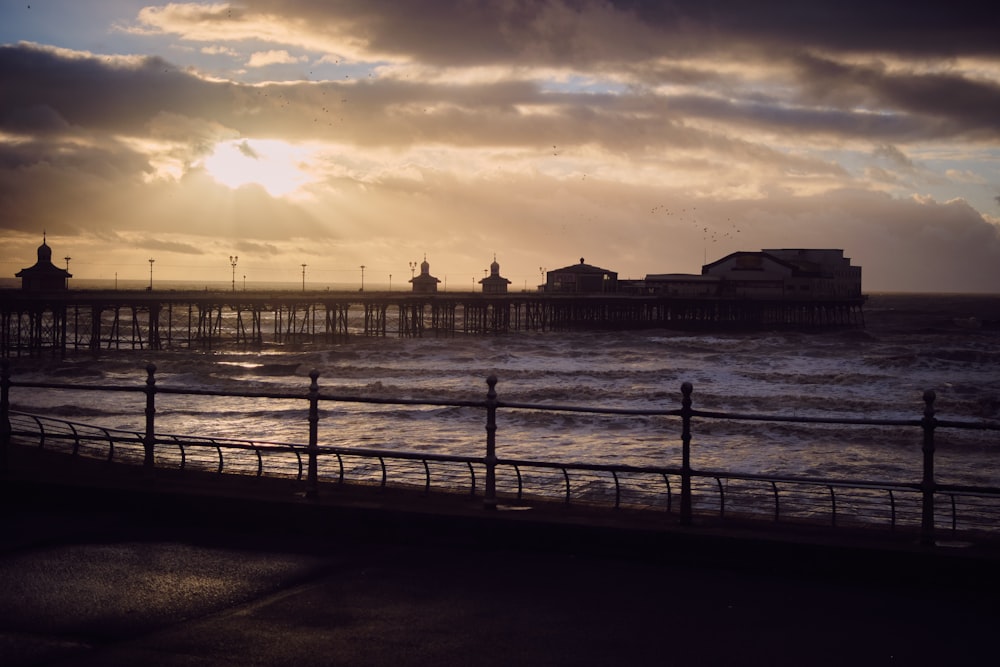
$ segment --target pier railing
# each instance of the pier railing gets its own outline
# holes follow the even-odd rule
[[[681,525],[690,525],[699,517],[735,518],[801,524],[847,525],[919,531],[921,542],[931,544],[942,535],[1000,534],[1000,488],[938,483],[935,474],[935,434],[942,430],[999,432],[997,422],[942,420],[935,415],[935,392],[925,392],[923,414],[912,419],[875,419],[844,417],[801,417],[697,410],[692,405],[693,386],[685,381],[681,387],[679,409],[637,409],[510,402],[499,399],[496,376],[487,377],[487,392],[482,399],[459,400],[412,399],[340,395],[320,390],[318,371],[311,372],[309,386],[303,391],[243,391],[201,390],[157,385],[154,365],[147,365],[144,384],[120,385],[14,381],[8,361],[3,359],[0,374],[0,465],[5,468],[11,446],[31,446],[82,457],[145,467],[153,480],[157,469],[288,479],[300,485],[306,498],[317,499],[327,486],[347,484],[403,488],[480,497],[485,511],[500,505],[543,501],[665,513],[676,517]],[[695,426],[717,421],[780,424],[882,427],[912,431],[915,449],[919,442],[922,474],[920,480],[873,480],[761,474],[696,468],[692,464]],[[509,458],[497,451],[498,413],[522,411],[665,419],[678,439],[672,446],[670,433],[664,433],[665,446],[680,449],[679,466],[642,466]],[[483,455],[472,456],[330,445],[319,441],[321,406],[340,403],[360,403],[396,406],[464,408],[480,412],[486,435]],[[299,401],[307,407],[308,442],[298,443],[160,433],[156,427],[156,396],[172,395]],[[11,409],[10,394],[20,388],[145,394],[145,429],[133,431],[85,424]]]

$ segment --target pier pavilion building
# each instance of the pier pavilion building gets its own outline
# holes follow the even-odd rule
[[[413,293],[424,294],[432,294],[437,292],[440,279],[430,275],[429,270],[429,263],[425,256],[420,266],[420,274],[410,279]]]
[[[613,294],[618,292],[618,273],[599,267],[585,263],[585,259],[581,257],[579,263],[558,269],[546,272],[546,282],[544,286],[544,292],[549,293],[594,294]]]
[[[511,281],[505,278],[500,275],[500,266],[496,259],[495,255],[490,267],[490,275],[479,281],[482,286],[482,292],[485,294],[507,294],[509,285]]]
[[[64,291],[68,289],[68,279],[73,276],[67,270],[59,268],[52,263],[52,250],[48,245],[43,232],[43,243],[37,248],[37,260],[36,265],[23,269],[14,275],[22,279],[22,290],[29,291]]]
[[[747,298],[766,299],[854,299],[862,296],[862,267],[852,265],[841,249],[770,249],[768,250],[735,252],[703,266],[701,274],[648,274],[643,281],[630,281],[627,286],[630,293],[682,297]]]

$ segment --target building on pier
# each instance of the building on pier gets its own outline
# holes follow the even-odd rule
[[[648,274],[643,281],[628,281],[628,293],[679,297],[694,297],[778,299],[850,299],[862,297],[862,268],[851,264],[840,249],[770,249],[755,252],[749,251],[735,252],[703,266],[701,274]]]
[[[840,249],[764,249],[762,252],[785,261],[795,266],[799,273],[795,281],[790,281],[787,287],[807,295],[814,293],[823,296],[846,297],[859,297],[862,293],[862,267],[852,266],[850,258],[844,257],[844,251]]]
[[[701,275],[720,278],[720,296],[726,297],[805,298],[828,298],[859,297],[861,293],[861,267],[853,266],[840,249],[779,249],[754,252],[736,252],[704,266]]]
[[[479,281],[482,286],[482,292],[485,294],[504,294],[508,293],[508,287],[511,281],[505,278],[500,275],[500,266],[496,259],[495,255],[490,267],[490,275]]]
[[[671,273],[673,274],[648,274],[643,281],[629,281],[629,293],[644,294],[653,294],[662,296],[691,298],[714,297],[719,294],[721,280],[718,276],[706,275]]]
[[[43,291],[68,290],[68,279],[73,276],[67,270],[59,268],[52,263],[52,250],[48,245],[43,232],[43,243],[37,248],[37,264],[17,272],[14,276],[22,279],[22,289],[26,291]]]
[[[546,272],[546,282],[543,290],[548,293],[593,294],[613,294],[618,292],[618,273],[585,263],[584,258],[580,258],[580,263]]]
[[[412,290],[415,293],[428,294],[437,292],[440,279],[430,275],[429,270],[429,263],[425,256],[420,266],[420,275],[411,278]]]

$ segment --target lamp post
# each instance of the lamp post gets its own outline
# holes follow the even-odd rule
[[[149,259],[150,269],[150,281],[148,289],[150,291],[152,291],[153,285],[153,265],[155,260],[152,258]]]
[[[68,272],[69,268],[69,263],[71,259],[71,257],[69,256],[65,256],[67,257],[64,257],[66,264],[66,269]]]
[[[305,280],[306,266],[308,265],[303,263],[301,266],[302,268],[302,288],[303,294],[305,291]]]
[[[235,273],[237,265],[238,260],[238,256],[230,256],[229,259],[232,269],[232,290],[234,294],[236,290],[235,285]]]
[[[391,272],[388,276],[389,282],[389,290],[391,293],[392,289],[392,275]]]
[[[411,270],[411,279],[413,278],[415,274],[415,270],[418,265],[416,261],[412,261],[408,263]]]
[[[361,286],[360,291],[364,292],[364,277],[365,265],[360,265],[361,275]]]

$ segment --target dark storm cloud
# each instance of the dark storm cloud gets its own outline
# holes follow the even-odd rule
[[[986,3],[961,1],[952,3],[876,2],[857,0],[772,0],[764,3],[739,0],[480,0],[441,0],[415,3],[390,0],[350,0],[323,4],[308,0],[249,0],[241,4],[248,9],[304,19],[313,23],[342,22],[354,38],[366,42],[372,51],[400,55],[435,64],[477,64],[518,61],[575,66],[674,55],[688,55],[736,49],[798,50],[812,48],[842,52],[894,52],[911,56],[934,57],[1000,53],[993,8]],[[216,20],[233,19],[219,13]]]
[[[32,230],[42,226],[54,233],[80,232],[81,215],[92,208],[95,201],[101,201],[109,191],[119,190],[140,184],[149,167],[146,157],[112,141],[100,146],[61,142],[48,137],[33,140],[0,143],[0,197],[4,213],[0,226],[5,229]],[[92,222],[101,223],[99,214]]]
[[[822,94],[821,103],[836,95],[843,105],[881,97],[914,102],[916,109],[876,114],[829,106],[790,105],[761,93],[742,101],[711,95],[650,95],[639,91],[611,94],[548,92],[525,80],[455,85],[384,80],[354,83],[332,82],[254,86],[206,81],[154,57],[123,64],[95,57],[69,57],[23,44],[0,49],[0,128],[29,134],[64,133],[71,128],[140,135],[152,130],[170,136],[172,122],[181,124],[181,135],[190,142],[216,122],[245,134],[306,139],[323,137],[364,145],[404,145],[417,141],[435,141],[463,145],[544,145],[588,142],[618,151],[657,145],[677,147],[714,144],[722,139],[685,125],[687,117],[722,121],[734,127],[780,130],[784,134],[831,134],[890,142],[908,138],[949,136],[971,131],[997,132],[1000,117],[986,112],[1000,106],[1000,93],[990,86],[966,87],[967,93],[955,99],[976,102],[972,107],[950,101],[948,92],[960,86],[935,78],[923,91],[914,82],[894,82],[882,73],[862,72],[815,59],[803,59],[811,86],[824,91],[839,88],[843,91]],[[548,108],[547,114],[525,115],[520,106]]]
[[[181,71],[158,57],[146,57],[126,63],[109,58],[61,55],[54,51],[21,44],[16,46],[0,46],[0,128],[16,131],[61,132],[71,126],[127,132],[137,131],[158,112],[173,112],[193,115],[206,114],[226,100],[228,84],[210,83]]]
[[[643,86],[676,85],[702,88],[704,95],[677,99],[659,91],[654,97],[674,102],[672,108],[748,126],[886,140],[996,135],[1000,129],[1000,86],[947,63],[950,57],[1000,55],[1000,32],[983,8],[959,2],[945,10],[922,3],[800,2],[749,3],[733,1],[630,2],[556,1],[531,2],[448,0],[420,3],[360,0],[329,3],[299,1],[252,0],[242,9],[164,13],[159,28],[195,40],[224,35],[241,20],[254,27],[254,17],[283,22],[289,28],[270,40],[338,52],[339,47],[375,62],[384,57],[435,67],[460,68],[482,65],[520,68],[528,79],[532,67],[555,67],[598,77],[625,77],[635,87],[616,96],[623,100],[650,93]],[[493,84],[358,87],[351,95],[356,107],[313,115],[319,129],[336,126],[330,120],[363,109],[366,102],[383,105],[366,113],[425,99],[485,110],[491,104],[535,103],[563,107],[558,98],[516,81]],[[437,117],[407,118],[408,127],[434,133]],[[565,102],[589,108],[603,104],[599,96],[576,95]],[[769,71],[766,83],[746,77],[755,68]],[[285,115],[286,125],[303,124],[292,112]],[[289,91],[286,101],[294,94],[309,103],[308,93]],[[768,94],[768,85],[781,91],[780,97]],[[354,128],[365,144],[365,128]]]
[[[812,56],[801,56],[795,60],[800,68],[800,81],[803,86],[803,100],[817,105],[830,104],[842,107],[858,106],[873,109],[890,109],[928,119],[918,123],[926,137],[968,132],[1000,133],[1000,86],[992,82],[973,80],[960,74],[919,74],[911,72],[890,72],[878,65],[850,65]]]
[[[639,17],[666,30],[684,29],[716,36],[718,41],[733,40],[767,45],[776,48],[816,48],[841,52],[894,52],[911,56],[950,56],[1000,53],[994,9],[985,3],[968,1],[950,3],[854,0],[768,0],[764,2],[746,2],[742,0],[677,0],[662,2],[655,0],[619,0],[612,3],[620,10],[634,10]]]

